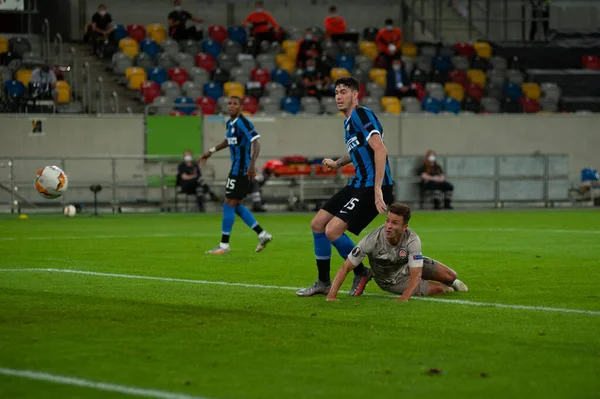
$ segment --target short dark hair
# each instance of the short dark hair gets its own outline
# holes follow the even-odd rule
[[[390,18],[389,18],[385,20],[385,25],[391,25],[393,24],[393,20]]]
[[[409,221],[411,217],[411,211],[408,205],[401,203],[394,203],[389,206],[388,211],[390,213],[403,217],[404,224],[408,224]]]
[[[98,9],[102,8],[106,8],[105,4],[102,3],[98,5]]]
[[[333,6],[330,6],[329,10],[330,12],[335,11],[337,11],[337,7],[335,5],[331,5]]]
[[[241,106],[242,103],[242,99],[238,96],[231,96],[228,98],[236,100]]]
[[[359,91],[360,87],[360,85],[357,79],[351,76],[347,76],[349,77],[343,77],[336,80],[334,84],[334,88],[340,85],[344,85],[354,91]]]

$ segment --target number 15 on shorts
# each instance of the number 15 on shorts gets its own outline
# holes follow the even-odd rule
[[[236,179],[234,179],[228,178],[226,184],[226,189],[227,191],[231,191],[235,190],[235,187]]]
[[[348,213],[348,211],[352,211],[355,207],[359,201],[359,198],[353,198],[345,204],[340,212],[343,213]]]

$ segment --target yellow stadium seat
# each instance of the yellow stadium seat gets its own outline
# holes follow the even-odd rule
[[[386,82],[387,72],[385,69],[381,68],[372,68],[369,72],[369,76],[371,80],[372,81],[385,88],[386,86]]]
[[[31,79],[32,71],[33,70],[27,69],[21,69],[16,72],[15,79],[21,82],[27,87]]]
[[[478,42],[474,43],[473,47],[475,51],[478,56],[483,58],[488,59],[491,57],[492,53],[492,49],[489,43],[485,42]]]
[[[293,40],[284,40],[282,43],[282,51],[286,53],[291,51],[296,52],[297,52],[298,46],[298,42]]]
[[[133,45],[138,43],[135,40],[129,37],[128,37],[121,39],[119,42],[119,49],[121,49],[121,51],[124,47]]]
[[[7,38],[0,36],[0,54],[8,52],[9,48],[9,43]]]
[[[376,45],[375,42],[367,41],[361,41],[359,45],[359,49],[361,54],[366,56],[373,60],[378,56],[378,50]]]
[[[390,96],[386,96],[381,99],[381,104],[384,111],[385,112],[395,114],[400,114],[401,110],[401,104],[400,100],[396,97]]]
[[[401,48],[401,52],[403,56],[407,56],[413,59],[417,56],[418,51],[416,46],[414,44],[410,43],[404,43]]]
[[[138,43],[134,41],[134,44],[130,44],[121,48],[121,52],[128,55],[129,57],[133,59],[139,52],[139,47]]]
[[[276,64],[278,68],[281,68],[281,64],[282,65],[287,62],[291,61],[294,62],[295,58],[291,58],[286,54],[280,54],[276,56]]]
[[[245,116],[252,116],[252,113],[251,113],[247,111],[242,111],[242,114]]]
[[[336,80],[343,77],[347,77],[351,75],[350,74],[348,70],[344,68],[332,68],[330,74],[331,79],[335,81]]]
[[[447,82],[444,87],[446,93],[448,97],[454,98],[461,102],[463,101],[465,95],[463,86],[461,84],[453,82]]]
[[[551,111],[541,110],[536,113],[538,114],[553,114],[553,112]]]
[[[541,96],[541,90],[540,86],[536,83],[523,83],[522,86],[522,90],[526,98],[537,100],[538,102]]]
[[[466,72],[470,82],[478,85],[482,87],[485,87],[486,81],[486,77],[485,73],[481,70],[477,69],[470,69]]]
[[[126,70],[126,78],[128,81],[128,87],[131,89],[139,90],[141,85],[147,80],[147,76],[146,72],[143,68],[135,67],[131,67]]]
[[[280,68],[286,71],[291,74],[292,74],[295,69],[296,65],[295,61],[291,60],[288,58],[289,59],[285,59],[280,65],[279,68]]]
[[[239,82],[226,82],[224,85],[224,93],[226,97],[236,96],[243,98],[244,88]],[[242,93],[241,97],[239,93]]]
[[[71,100],[71,88],[68,82],[64,81],[57,81],[56,85],[57,93],[57,102],[62,104],[65,103],[69,103]]]
[[[151,24],[147,26],[147,33],[150,37],[150,38],[158,43],[161,43],[166,37],[166,31],[165,27],[161,24],[155,23],[157,24]]]

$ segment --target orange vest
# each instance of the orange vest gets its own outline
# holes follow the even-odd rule
[[[376,42],[381,53],[389,54],[389,50],[388,48],[389,44],[394,44],[398,48],[400,47],[402,39],[402,31],[398,28],[394,27],[390,32],[385,28],[380,29],[378,33],[376,38]]]
[[[329,15],[325,18],[324,22],[327,38],[334,34],[341,34],[346,32],[346,22],[344,18],[336,15]]]
[[[255,11],[250,13],[242,23],[242,25],[249,23],[253,23],[252,34],[269,32],[270,30],[269,24],[275,29],[278,29],[278,24],[271,15],[271,14],[265,11],[259,13]]]

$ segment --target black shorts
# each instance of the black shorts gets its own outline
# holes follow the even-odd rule
[[[243,175],[239,176],[229,175],[226,184],[226,192],[225,194],[226,198],[236,200],[242,200],[246,197],[249,192],[250,187],[250,183],[249,179],[247,175]]]
[[[347,186],[331,197],[321,208],[326,211],[348,223],[348,230],[355,235],[359,235],[363,229],[369,225],[376,217],[379,213],[375,205],[374,191],[374,187],[364,188],[355,188]],[[393,202],[393,186],[386,186],[382,188],[384,201],[388,205]]]

